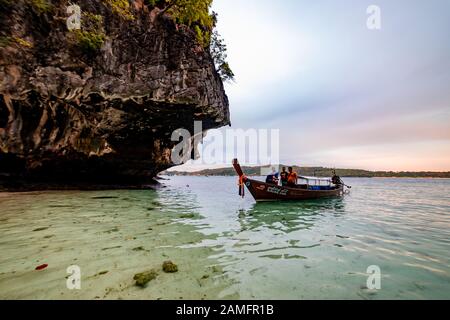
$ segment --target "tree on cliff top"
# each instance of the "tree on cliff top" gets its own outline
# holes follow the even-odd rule
[[[209,48],[217,70],[223,81],[234,81],[234,74],[229,65],[227,61],[227,50],[226,45],[223,39],[222,39],[217,31],[214,31],[212,35],[210,44]]]

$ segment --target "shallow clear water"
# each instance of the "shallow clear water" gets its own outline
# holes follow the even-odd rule
[[[450,179],[344,179],[354,187],[345,198],[302,202],[256,204],[248,193],[243,200],[238,197],[236,177],[171,177],[159,191],[124,191],[0,193],[0,298],[31,299],[303,299],[450,299]],[[66,267],[77,264],[81,269],[81,290],[69,290],[66,286]],[[143,289],[134,286],[134,274],[152,269],[158,270],[158,277]],[[377,265],[381,271],[381,290],[371,290],[366,287],[368,276],[367,267]],[[178,264],[179,272],[172,274],[162,273],[161,266],[166,259]],[[36,271],[35,266],[49,264],[44,270]]]

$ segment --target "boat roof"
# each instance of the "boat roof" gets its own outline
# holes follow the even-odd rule
[[[331,181],[331,178],[323,177],[304,176],[300,176],[297,178],[307,180],[326,181]]]

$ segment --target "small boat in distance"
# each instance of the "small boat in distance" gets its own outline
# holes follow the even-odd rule
[[[249,190],[253,197],[257,202],[269,201],[292,200],[306,200],[333,197],[339,197],[345,195],[344,187],[352,188],[345,185],[339,176],[334,176],[333,179],[329,178],[307,177],[299,176],[298,179],[305,182],[294,187],[281,186],[274,184],[270,184],[251,179],[245,176],[237,159],[233,159],[233,166],[239,176],[240,195],[244,195],[244,185]]]

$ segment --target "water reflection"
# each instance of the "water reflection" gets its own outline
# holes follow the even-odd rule
[[[308,230],[312,228],[319,217],[328,214],[332,214],[338,216],[345,214],[345,201],[341,198],[332,198],[330,199],[322,199],[305,201],[291,202],[274,202],[256,203],[252,205],[250,209],[242,209],[238,210],[238,218],[243,230],[256,230],[263,228],[276,229],[288,233],[300,230]]]

